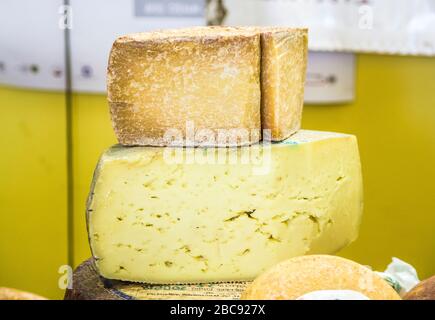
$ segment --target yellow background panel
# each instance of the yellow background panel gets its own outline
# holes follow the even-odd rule
[[[102,95],[80,94],[73,95],[73,156],[75,189],[74,187],[75,198],[74,205],[75,209],[74,220],[74,263],[76,266],[91,256],[87,236],[85,214],[85,207],[93,173],[101,154],[112,145],[117,143],[111,125],[110,116],[106,97]]]
[[[13,89],[0,87],[0,143],[1,147],[0,158],[0,286],[7,286],[30,291],[51,298],[61,298],[64,294],[58,287],[58,270],[61,265],[67,264],[67,242],[66,131],[65,94]]]
[[[390,260],[391,256],[402,258],[415,266],[423,278],[435,274],[435,73],[435,58],[425,58],[361,55],[358,61],[356,102],[350,105],[322,106],[309,106],[305,108],[303,127],[352,133],[358,136],[362,163],[365,189],[365,211],[360,236],[356,242],[342,252],[343,255],[382,270]]]

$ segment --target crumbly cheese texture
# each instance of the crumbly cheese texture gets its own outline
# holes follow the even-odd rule
[[[236,146],[257,143],[261,138],[260,129],[268,129],[266,138],[281,142],[300,129],[307,58],[307,29],[266,27],[196,27],[192,28],[129,35],[118,38],[114,44],[110,56],[108,74],[108,97],[114,129],[120,143],[124,145],[147,145],[151,146],[188,145]],[[223,128],[226,132],[223,138],[218,137]]]
[[[135,34],[119,37],[114,44],[110,55],[108,73],[108,98],[115,132],[120,143],[124,145],[136,145],[165,146],[169,144],[212,145],[248,145],[260,141],[261,116],[260,111],[261,100],[260,75],[260,35],[254,31],[222,27],[197,27],[194,28]],[[219,143],[218,134],[221,129],[227,130],[228,139]],[[201,135],[201,130],[208,130]]]
[[[304,100],[304,89],[306,76],[307,60],[307,47],[308,37],[306,29],[270,28],[261,28],[261,35],[262,65],[261,69],[262,89],[262,129],[270,129],[272,141],[281,141],[286,139],[300,129],[301,123]]]
[[[233,148],[196,148],[114,147],[103,155],[96,170],[87,208],[88,229],[91,248],[101,275],[106,278],[149,283],[195,283],[251,280],[273,265],[289,258],[310,253],[334,253],[357,238],[363,204],[361,169],[356,137],[349,135],[310,131],[300,131],[284,142],[267,145]]]

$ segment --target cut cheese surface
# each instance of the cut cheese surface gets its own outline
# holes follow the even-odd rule
[[[189,283],[251,280],[273,265],[289,258],[309,253],[334,253],[356,239],[362,213],[362,183],[360,162],[356,137],[349,135],[310,131],[301,131],[281,143],[234,148],[185,148],[127,147],[115,146],[103,155],[96,170],[88,204],[88,230],[92,251],[101,275],[106,278],[151,283]]]
[[[135,34],[119,37],[114,44],[110,56],[108,74],[108,96],[114,129],[120,143],[124,145],[138,145],[165,146],[171,143],[179,145],[248,145],[260,141],[261,118],[260,109],[261,100],[260,77],[260,36],[256,32],[232,28],[216,27],[198,27],[194,28]],[[227,130],[230,137],[222,142],[217,138],[219,130]],[[213,137],[215,141],[209,141],[209,135]],[[207,130],[204,134],[200,134],[200,130]]]
[[[300,129],[307,58],[307,29],[260,27],[196,27],[192,28],[133,34],[118,38],[114,43],[109,60],[108,77],[108,97],[114,129],[120,143],[124,145],[158,146],[177,145],[240,146],[257,143],[261,138],[261,129],[269,129],[272,141],[282,141]]]
[[[262,128],[271,130],[272,141],[282,141],[300,129],[301,123],[304,100],[304,91],[307,61],[307,46],[308,38],[306,29],[270,28],[261,28],[262,68]]]

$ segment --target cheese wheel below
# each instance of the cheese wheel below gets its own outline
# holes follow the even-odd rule
[[[358,292],[371,300],[400,300],[400,296],[389,284],[370,269],[353,261],[334,256],[322,255],[309,255],[291,259],[281,263],[271,268],[260,276],[250,284],[242,296],[242,300],[295,300],[315,291],[332,290],[342,290]]]
[[[357,238],[363,207],[361,168],[356,138],[350,135],[302,130],[282,143],[235,148],[200,148],[114,147],[103,155],[96,170],[87,208],[90,245],[100,273],[104,278],[138,282],[163,284],[172,283],[202,283],[252,280],[277,263],[302,254],[333,254]]]
[[[0,300],[47,300],[47,299],[41,296],[32,293],[26,292],[12,288],[0,287]]]

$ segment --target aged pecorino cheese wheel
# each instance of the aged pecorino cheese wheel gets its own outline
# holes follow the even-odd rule
[[[193,148],[114,147],[103,155],[96,170],[87,208],[90,245],[100,274],[109,279],[159,284],[174,283],[196,283],[238,281],[251,281],[274,265],[287,259],[306,254],[333,254],[357,238],[363,206],[361,169],[356,137],[344,134],[301,130],[286,141],[266,147],[258,146],[259,161],[238,161],[250,158],[255,147],[201,150],[196,160],[205,153],[209,159],[220,157],[219,152],[224,155],[222,163],[205,162],[201,165],[179,162],[170,156],[178,154],[178,159],[187,159]]]
[[[22,291],[15,289],[3,287],[0,287],[0,300],[47,300],[47,299],[41,296],[31,293]]]
[[[281,263],[270,269],[255,280],[242,295],[242,299],[249,300],[294,300],[298,299],[315,300],[321,300],[321,298],[314,298],[315,295],[331,300],[349,300],[361,295],[371,300],[400,300],[400,297],[392,287],[384,280],[367,267],[346,259],[334,256],[320,255],[313,255],[294,258]],[[336,298],[333,297],[334,290],[336,293]],[[350,298],[342,298],[347,295]]]
[[[191,28],[132,34],[118,38],[113,45],[110,56],[107,81],[109,102],[115,134],[122,145],[160,146],[175,145],[225,146],[248,145],[260,142],[262,129],[269,129],[272,141],[282,141],[300,129],[307,58],[307,30],[294,28],[195,27]]]
[[[434,276],[424,281],[423,281],[406,294],[404,297],[405,300],[435,300],[435,276]]]

